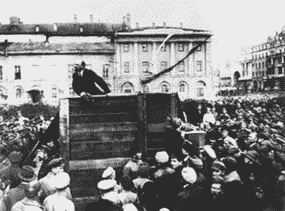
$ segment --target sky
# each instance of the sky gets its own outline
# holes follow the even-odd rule
[[[8,25],[10,16],[18,16],[23,23],[44,23],[73,22],[76,13],[78,22],[89,22],[91,13],[93,16],[94,22],[99,21],[113,23],[122,23],[122,17],[129,13],[131,16],[131,24],[134,28],[137,22],[140,27],[149,26],[153,24],[162,26],[165,21],[167,26],[179,26],[182,21],[183,27],[208,30],[213,34],[212,41],[212,61],[214,66],[225,66],[226,61],[235,61],[241,59],[241,49],[265,42],[268,36],[274,36],[277,31],[280,32],[285,25],[284,11],[285,5],[285,0],[241,0],[237,1],[229,0],[119,0],[82,0],[78,1],[68,0],[10,0],[1,3],[0,23]]]

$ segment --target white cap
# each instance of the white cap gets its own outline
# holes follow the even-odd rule
[[[213,159],[216,159],[216,153],[215,152],[210,145],[205,145],[204,148],[205,151],[209,156],[210,157]]]
[[[188,183],[192,184],[196,182],[197,178],[197,175],[194,169],[190,167],[185,167],[184,169],[183,167],[181,174],[182,172],[182,176],[184,180]]]
[[[70,185],[70,177],[68,173],[64,172],[61,172],[59,173],[55,176],[53,177],[52,181],[54,188],[58,189],[62,189]]]
[[[159,163],[164,163],[168,162],[169,158],[169,154],[168,156],[167,152],[163,151],[159,152],[157,152],[155,156],[156,161]]]
[[[108,180],[103,180],[99,182],[98,181],[97,188],[100,190],[108,190],[112,188],[114,188],[117,183],[116,180],[110,179],[106,179]]]
[[[129,203],[125,204],[122,208],[123,208],[123,211],[138,211],[138,210],[135,205],[131,203]]]
[[[102,178],[107,179],[105,178],[110,178],[113,174],[115,177],[114,173],[115,175],[115,170],[110,166],[106,168],[102,175]]]

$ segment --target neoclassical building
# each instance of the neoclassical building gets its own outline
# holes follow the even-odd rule
[[[21,104],[30,100],[27,91],[34,88],[42,90],[43,101],[52,104],[57,104],[60,98],[74,95],[71,84],[74,62],[85,61],[87,68],[91,69],[106,80],[114,95],[121,94],[135,94],[139,92],[178,92],[181,99],[192,98],[208,98],[215,95],[213,84],[213,73],[211,63],[211,38],[205,42],[205,38],[211,36],[209,32],[202,30],[186,29],[181,26],[179,27],[156,26],[131,29],[127,23],[119,24],[85,23],[49,24],[24,25],[17,18],[11,21],[10,25],[0,25],[0,103]],[[140,82],[151,74],[155,74],[173,65],[186,56],[191,49],[202,42],[202,46],[171,71],[143,87]],[[32,37],[28,41],[12,40],[8,36],[21,35],[21,33]],[[34,39],[34,35],[43,35],[44,40]],[[106,37],[99,42],[97,37]],[[164,45],[159,49],[157,48],[165,41]],[[5,34],[5,40],[1,39]]]

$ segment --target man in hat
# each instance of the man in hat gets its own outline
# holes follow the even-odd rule
[[[25,190],[28,186],[29,183],[36,180],[36,175],[35,175],[32,167],[30,166],[23,166],[21,170],[18,174],[18,178],[22,181],[21,182],[16,188],[11,189],[5,197],[4,197],[1,205],[0,208],[1,211],[10,211],[14,204],[16,204],[16,202],[20,201],[25,198]]]
[[[9,187],[13,188],[17,187],[21,182],[18,177],[18,173],[20,172],[20,164],[22,160],[23,156],[23,154],[19,152],[14,151],[9,154],[8,158],[11,164],[10,167],[5,170],[5,172],[3,172],[3,180],[10,180],[11,186]]]
[[[102,95],[107,94],[111,92],[106,82],[99,76],[93,71],[85,68],[85,63],[83,60],[80,64],[76,64],[75,67],[75,73],[73,74],[73,78],[72,87],[76,94],[82,97],[87,100],[90,98],[90,95]]]
[[[44,200],[43,205],[44,206],[46,211],[53,211],[60,210],[71,211],[75,211],[75,207],[74,204],[69,198],[67,189],[69,188],[70,184],[70,176],[65,172],[60,172],[54,177],[53,177],[52,181],[53,187],[57,190],[51,195],[50,195]]]
[[[191,207],[198,211],[206,210],[205,207],[206,209],[205,205],[208,203],[202,203],[200,202],[205,201],[206,195],[206,189],[198,184],[196,183],[197,179],[197,175],[194,169],[190,167],[185,167],[187,168],[183,168],[182,172],[181,172],[184,183],[183,189],[181,191],[177,196],[174,210],[179,211],[184,211],[191,209]]]
[[[100,181],[97,185],[97,187],[100,192],[100,198],[98,202],[97,203],[95,202],[88,204],[87,207],[86,211],[100,210],[105,211],[110,211],[108,210],[117,211],[122,211],[122,209],[120,205],[120,201],[118,195],[118,193],[114,190],[115,184],[116,186],[116,181],[111,179],[107,179],[109,180],[104,180]]]
[[[41,189],[41,187],[40,183],[36,180],[31,182],[30,182],[26,188],[25,189],[25,198],[20,201],[19,201],[12,207],[11,211],[42,211],[44,207],[42,206],[41,205],[39,201],[39,197]]]
[[[41,196],[41,200],[43,200],[48,196],[52,194],[56,191],[55,187],[53,185],[52,181],[54,177],[58,174],[63,171],[63,164],[64,166],[63,158],[55,158],[48,163],[49,173],[43,178],[39,180],[41,184],[42,188],[43,191]],[[70,197],[71,199],[71,196]]]

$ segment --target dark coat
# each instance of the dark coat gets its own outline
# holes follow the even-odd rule
[[[178,195],[176,199],[176,205],[174,210],[179,211],[187,211],[192,210],[199,211],[203,211],[207,210],[205,201],[208,194],[206,193],[205,188],[197,184],[190,184],[190,185],[183,189]]]
[[[83,75],[82,77],[77,74],[79,73],[74,73],[73,76],[73,80],[72,85],[74,92],[78,95],[79,95],[83,92],[90,93],[88,94],[94,95],[98,95],[107,94],[111,92],[108,86],[104,80],[93,71],[92,70],[84,69]],[[94,84],[95,82],[103,91],[103,92]]]

